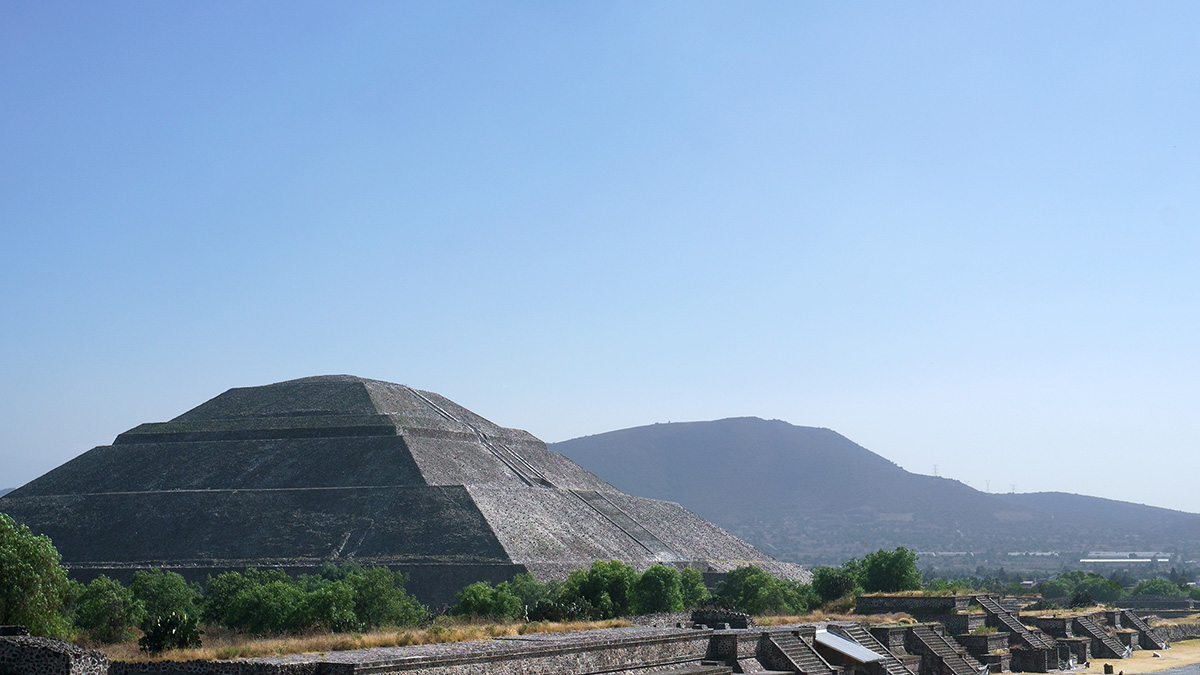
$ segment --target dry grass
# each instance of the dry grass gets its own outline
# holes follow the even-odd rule
[[[357,649],[469,641],[522,634],[572,631],[629,626],[623,619],[597,622],[491,623],[446,621],[422,628],[392,628],[352,634],[310,633],[301,635],[258,638],[220,628],[212,628],[203,637],[204,646],[192,649],[172,650],[154,657],[139,651],[136,640],[112,645],[84,645],[105,652],[112,660],[131,661],[166,661],[215,660],[350,650]]]
[[[1200,623],[1200,613],[1190,615],[1176,618],[1164,619],[1157,621],[1156,624],[1176,625],[1183,624],[1195,624]]]
[[[1088,615],[1107,610],[1109,608],[1099,605],[1095,605],[1089,607],[1067,608],[1027,611],[1023,611],[1020,613],[1033,616],[1060,618]]]
[[[1132,657],[1127,659],[1092,659],[1089,669],[1073,671],[1073,675],[1079,674],[1092,675],[1102,675],[1104,664],[1111,664],[1115,672],[1122,672],[1126,675],[1136,675],[1148,673],[1200,663],[1200,640],[1187,640],[1173,643],[1171,649],[1159,651],[1141,650],[1133,652]]]
[[[903,613],[868,615],[829,613],[819,610],[801,615],[778,615],[755,617],[755,622],[761,626],[771,626],[802,623],[810,623],[834,621],[852,621],[869,623],[873,625],[880,624],[910,623],[915,621],[909,614]]]

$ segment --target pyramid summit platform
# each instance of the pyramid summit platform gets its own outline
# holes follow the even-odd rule
[[[778,562],[680,505],[624,494],[522,430],[501,427],[437,394],[397,384],[337,374],[230,390],[167,422],[142,424],[0,498],[0,511],[52,539],[73,577],[86,580],[102,573],[124,579],[141,567],[167,567],[197,580],[226,569],[277,567],[299,573],[319,567],[323,562],[352,560],[401,570],[411,575],[410,591],[427,604],[446,604],[460,588],[480,579],[496,583],[526,570],[541,580],[561,577],[598,559],[619,559],[641,569],[656,563],[697,568],[711,577],[753,563],[780,577],[807,579],[807,572],[793,564]]]

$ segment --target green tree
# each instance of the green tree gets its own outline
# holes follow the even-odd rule
[[[652,566],[642,573],[635,583],[634,588],[635,607],[640,614],[663,612],[679,612],[685,609],[682,588],[682,576],[678,569],[658,564]]]
[[[1074,585],[1068,579],[1057,578],[1042,582],[1039,586],[1039,591],[1044,598],[1066,598],[1072,595],[1074,591]]]
[[[76,624],[88,633],[91,638],[100,642],[117,643],[132,639],[133,635],[132,628],[140,623],[145,617],[145,606],[134,597],[132,591],[119,582],[101,574],[87,585],[78,602],[76,613]]]
[[[184,616],[174,611],[162,616],[143,622],[144,636],[138,639],[139,648],[151,654],[158,654],[168,649],[195,647],[201,646],[201,634],[195,616]]]
[[[201,646],[199,623],[199,589],[193,585],[189,585],[183,577],[177,573],[161,569],[135,571],[129,588],[137,602],[141,602],[145,609],[145,615],[139,626],[145,635],[139,641],[139,645],[143,650],[156,654],[167,649]]]
[[[1120,584],[1109,580],[1100,575],[1094,573],[1076,583],[1073,595],[1085,593],[1096,602],[1109,603],[1120,599],[1125,593]]]
[[[818,567],[812,571],[813,576],[812,587],[818,598],[823,602],[830,602],[851,594],[857,594],[861,592],[858,581],[853,572],[844,568]]]
[[[802,613],[807,611],[817,598],[811,586],[797,582],[775,579],[757,566],[750,565],[737,568],[726,575],[725,579],[717,585],[716,597],[735,610],[757,615],[773,613]]]
[[[320,626],[332,632],[347,632],[364,628],[355,610],[356,593],[353,587],[345,580],[321,580],[305,590],[302,597],[301,606],[290,623],[285,629],[294,631],[306,628]]]
[[[264,571],[252,569],[243,574],[229,571],[207,581],[204,613],[205,621],[256,634],[267,634],[297,631],[312,626],[312,606],[307,601],[305,589],[281,570]]]
[[[902,546],[892,551],[880,550],[866,556],[862,562],[862,572],[861,581],[863,589],[867,592],[894,592],[921,589],[921,576],[916,566],[917,555]]]
[[[381,626],[401,626],[417,624],[424,620],[428,613],[427,609],[406,591],[407,576],[401,572],[394,572],[384,567],[359,567],[346,572],[345,581],[354,590],[354,611],[363,629],[369,629]]]
[[[46,536],[34,536],[27,526],[17,524],[11,517],[0,513],[0,624],[26,625],[33,635],[62,638],[70,636],[70,626],[64,615],[64,603],[69,587],[66,572],[62,567],[60,555]]]
[[[681,588],[682,600],[685,608],[689,609],[698,607],[711,597],[700,571],[693,568],[685,568],[681,573]]]
[[[513,594],[506,582],[494,587],[486,581],[480,581],[467,586],[458,593],[455,604],[450,613],[461,616],[497,619],[510,619],[522,616],[525,608],[520,598]]]
[[[198,602],[200,594],[198,587],[188,584],[180,574],[162,569],[137,570],[133,576],[129,588],[135,598],[142,603],[145,609],[147,621],[153,621],[174,613],[186,616],[199,616]]]
[[[1160,577],[1144,580],[1140,582],[1132,589],[1131,594],[1135,596],[1147,595],[1178,596],[1184,595],[1184,591],[1176,584],[1167,579]]]
[[[561,588],[561,583],[553,581],[549,583],[538,582],[530,573],[522,573],[514,576],[509,583],[510,591],[520,599],[526,608],[531,608],[540,603],[557,601]]]
[[[207,579],[205,584],[201,612],[202,619],[206,624],[231,626],[233,609],[237,596],[252,585],[252,582],[239,572],[230,571],[221,573],[215,577],[210,575]]]
[[[562,600],[569,605],[575,605],[579,611],[593,619],[600,620],[630,615],[633,611],[633,587],[638,577],[638,572],[632,567],[618,560],[596,561],[588,570],[577,570],[571,573],[564,584],[561,596]]]

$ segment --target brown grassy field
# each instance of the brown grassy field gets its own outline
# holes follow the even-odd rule
[[[112,660],[131,661],[171,661],[232,659],[300,653],[314,653],[369,648],[467,641],[523,634],[556,632],[628,626],[629,622],[621,620],[595,622],[519,623],[439,622],[428,627],[381,629],[363,633],[316,633],[275,637],[255,637],[220,628],[212,628],[203,637],[203,646],[195,649],[172,650],[153,657],[139,650],[136,639],[118,644],[79,644],[105,652]]]
[[[1171,649],[1159,651],[1141,650],[1134,652],[1130,659],[1093,659],[1089,668],[1073,671],[1073,673],[1085,673],[1089,675],[1103,675],[1103,664],[1112,664],[1115,673],[1123,672],[1127,675],[1139,675],[1193,664],[1200,663],[1200,640],[1189,640],[1173,643]]]
[[[899,613],[875,615],[862,615],[842,613],[835,613],[818,610],[802,615],[788,615],[755,617],[755,622],[761,626],[772,626],[801,623],[808,623],[832,621],[854,621],[872,624],[887,624],[909,622],[915,621],[909,614]]]

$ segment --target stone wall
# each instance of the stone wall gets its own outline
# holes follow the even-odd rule
[[[1195,611],[1197,602],[1186,597],[1144,595],[1127,597],[1120,600],[1120,607],[1128,609],[1142,609],[1146,610],[1163,609]]]
[[[347,652],[330,652],[318,665],[313,675],[340,675],[335,664],[353,666],[352,672],[399,673],[418,672],[424,675],[476,675],[483,673],[502,675],[542,675],[608,673],[650,673],[658,670],[698,664],[705,658],[713,631],[705,629],[663,629],[634,627],[569,633],[535,634],[468,643],[458,643],[396,648],[380,648]],[[250,660],[244,662],[271,665],[312,663],[312,654]],[[229,675],[260,675],[256,673],[233,673]],[[263,675],[274,675],[274,671],[264,671]],[[292,671],[302,675],[305,671]]]
[[[0,673],[7,675],[104,675],[109,672],[109,658],[101,652],[84,649],[60,640],[24,635],[0,637]]]
[[[974,656],[978,658],[989,653],[1008,649],[1009,634],[1002,632],[976,635],[970,634],[960,634],[955,636],[956,640]]]
[[[906,654],[906,641],[908,630],[908,626],[899,625],[895,626],[872,626],[868,629],[874,638],[895,654]]]
[[[1037,617],[1034,621],[1036,626],[1044,632],[1057,639],[1076,637],[1073,631],[1074,625],[1074,617]]]
[[[944,625],[949,633],[956,636],[970,633],[975,630],[985,625],[986,619],[986,615],[981,612],[976,613],[966,612],[968,613],[950,614],[942,616],[937,616],[937,620]]]
[[[906,613],[918,616],[949,614],[966,611],[973,597],[968,595],[956,596],[910,596],[888,595],[864,595],[857,598],[857,613],[862,614],[875,614]]]
[[[1194,639],[1200,639],[1200,624],[1174,624],[1172,625],[1160,624],[1152,626],[1154,631],[1167,638],[1171,642]]]
[[[180,662],[163,661],[159,662],[113,662],[109,670],[109,675],[352,675],[355,669],[353,664],[324,663],[319,661],[312,661],[296,663],[269,664],[240,661],[197,661]]]
[[[755,623],[751,615],[744,613],[727,610],[711,609],[702,609],[694,611],[691,615],[692,624],[700,624],[713,629],[745,629],[754,627]]]

